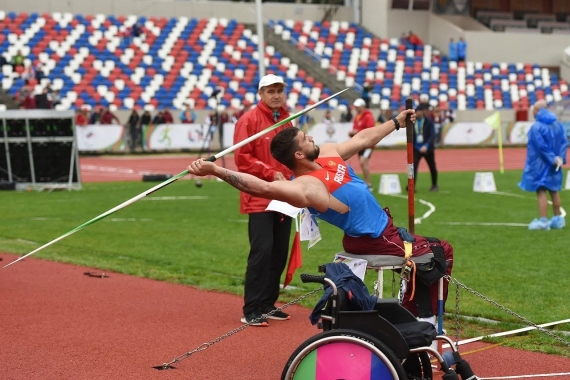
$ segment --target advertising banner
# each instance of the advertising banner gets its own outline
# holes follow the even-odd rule
[[[534,122],[518,122],[509,125],[507,134],[508,138],[508,143],[513,144],[527,144],[528,140],[528,132],[533,123]]]
[[[199,124],[160,124],[158,125],[149,125],[143,127],[143,134],[145,150],[149,151],[188,150],[197,150],[209,148],[210,139],[215,131],[215,127],[210,128]],[[212,135],[207,134],[209,129]]]
[[[494,143],[494,138],[495,132],[491,126],[484,122],[460,122],[446,126],[442,133],[442,142],[444,146],[463,145],[490,145]]]
[[[88,125],[84,126],[76,126],[76,134],[78,149],[79,152],[116,152],[125,150],[124,138],[125,132],[125,128],[120,125]]]

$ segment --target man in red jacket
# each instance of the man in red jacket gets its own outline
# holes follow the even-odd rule
[[[268,326],[267,320],[261,316],[274,310],[280,289],[280,279],[287,260],[292,218],[276,212],[267,212],[266,208],[271,201],[240,192],[240,213],[249,215],[248,228],[250,247],[245,278],[242,324],[257,320],[252,326]],[[259,84],[258,93],[261,99],[256,107],[245,113],[237,122],[234,134],[234,145],[286,118],[290,115],[284,107],[286,96],[284,91],[285,83],[282,78],[270,74],[263,77]],[[272,157],[270,153],[270,145],[272,138],[280,131],[292,125],[287,123],[237,150],[235,154],[235,162],[240,172],[248,173],[266,181],[285,181],[291,178],[291,171]],[[269,317],[270,319],[283,320],[291,319],[288,314],[278,311]]]
[[[350,137],[363,130],[369,128],[374,127],[375,123],[375,119],[370,110],[366,109],[366,102],[362,99],[359,98],[354,101],[353,105],[357,111],[353,121],[353,130],[349,133]],[[369,159],[373,151],[374,147],[368,148],[358,152],[360,163],[365,181],[370,191],[373,192],[373,187],[370,180]]]

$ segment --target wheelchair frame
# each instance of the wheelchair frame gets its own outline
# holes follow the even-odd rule
[[[319,364],[321,371],[325,368],[335,375],[334,379],[341,378],[365,378],[387,380],[407,380],[414,379],[431,380],[433,376],[429,355],[437,359],[445,380],[459,379],[458,374],[450,368],[440,353],[429,346],[410,346],[398,328],[405,325],[413,327],[430,322],[420,322],[407,310],[400,305],[396,299],[379,299],[374,311],[350,310],[347,294],[343,289],[339,289],[331,279],[321,276],[302,274],[301,278],[304,283],[317,283],[331,287],[332,293],[320,318],[319,327],[324,330],[301,344],[288,360],[282,374],[281,380],[306,380],[315,377],[309,377],[318,353],[322,349],[324,364]],[[460,364],[470,366],[461,358],[453,341],[446,336],[436,335],[429,343],[435,340],[446,341],[452,350],[458,373]],[[460,374],[463,380],[476,379],[469,367],[467,372]],[[359,354],[362,348],[368,351],[370,355]],[[334,356],[334,361],[327,360],[326,355]],[[373,363],[371,368],[369,356]]]

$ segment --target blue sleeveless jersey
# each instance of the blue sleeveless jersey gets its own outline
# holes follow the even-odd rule
[[[309,206],[308,210],[314,215],[341,229],[348,235],[355,237],[368,235],[375,238],[380,236],[388,224],[388,216],[369,190],[368,187],[340,157],[324,157],[315,160],[322,168],[306,175],[310,175],[319,179],[326,185],[331,195],[350,209],[344,214],[329,208],[326,212],[322,213]]]

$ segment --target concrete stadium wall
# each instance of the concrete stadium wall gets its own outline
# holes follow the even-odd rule
[[[467,43],[467,60],[479,62],[535,63],[544,66],[560,66],[564,49],[570,45],[570,39],[568,35],[554,34],[511,33],[494,32],[472,19],[460,16],[442,16],[431,14],[429,22],[429,42],[437,47],[447,55],[448,49],[448,42],[451,37],[456,38],[463,36]]]
[[[391,10],[391,0],[361,0],[362,8],[362,25],[379,37],[384,38],[391,38],[400,37],[403,32],[408,33],[412,31],[425,41],[427,42],[429,35],[429,11],[418,11],[396,10]]]
[[[0,9],[7,11],[48,13],[57,12],[69,12],[73,14],[137,15],[161,17],[176,17],[185,16],[191,18],[208,18],[212,17],[234,19],[243,23],[256,23],[255,3],[250,3],[223,1],[187,0],[100,0],[93,1],[81,0],[0,0]],[[263,3],[264,19],[322,20],[326,8],[321,5],[301,4]],[[335,20],[352,22],[354,18],[354,10],[349,7],[339,7],[333,18]]]

